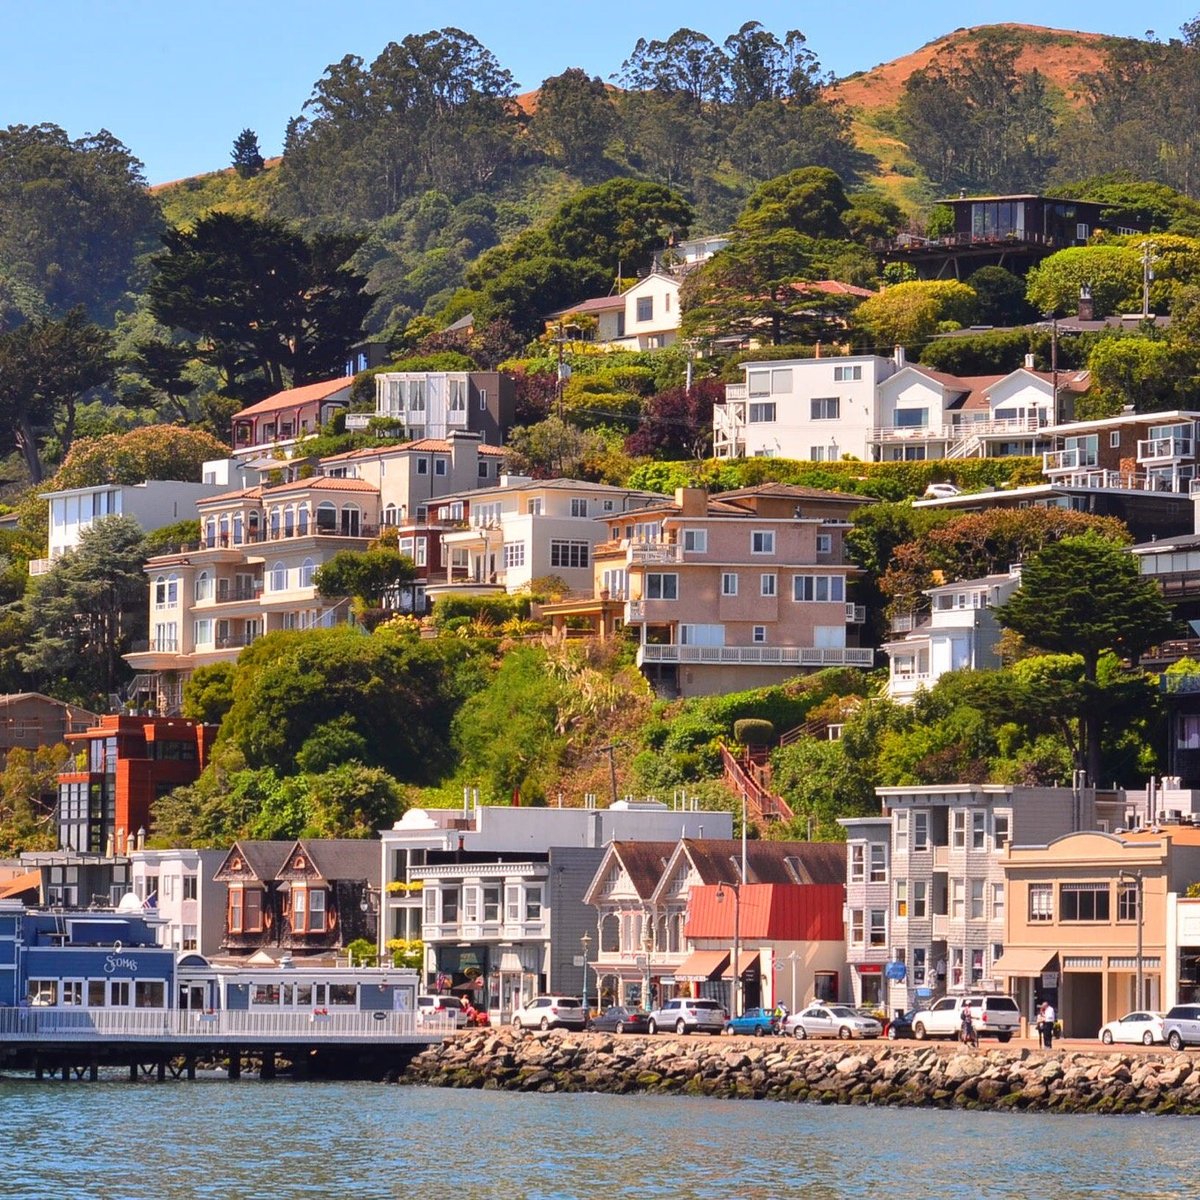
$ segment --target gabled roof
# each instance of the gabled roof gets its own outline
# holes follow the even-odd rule
[[[449,440],[429,438],[423,438],[387,446],[357,449],[323,457],[319,460],[322,465],[330,463],[364,459],[381,458],[409,452],[425,453],[434,452],[451,453],[454,447]],[[477,448],[480,456],[503,457],[509,453],[505,448],[484,443],[480,443]]]
[[[256,879],[264,882],[275,879],[294,843],[289,841],[238,840],[230,849],[214,874],[214,879],[221,882],[242,877],[231,873],[229,865],[235,857],[239,857]]]
[[[755,840],[746,843],[748,882],[785,884],[799,881],[807,883],[844,883],[846,876],[846,848],[844,843],[795,842]],[[739,882],[742,843],[735,839],[683,839],[684,850],[704,883]]]
[[[625,308],[625,301],[623,295],[612,295],[614,296],[596,297],[586,299],[574,304],[547,314],[547,318],[554,318],[577,314],[585,314],[602,311]]]
[[[775,883],[743,885],[738,907],[739,933],[743,943],[770,940],[786,942],[813,941],[842,941],[846,934],[842,919],[845,900],[845,881],[808,886]],[[728,938],[733,934],[734,906],[728,899],[718,900],[716,887],[706,886],[691,889],[684,932],[688,939]],[[757,951],[743,949],[743,957]]]
[[[298,407],[324,400],[340,391],[348,390],[353,382],[350,377],[341,377],[334,380],[324,381],[282,391],[264,399],[236,413],[232,419],[236,421],[242,418]]]
[[[675,847],[676,842],[614,841],[611,845],[613,853],[619,860],[640,898],[649,899],[660,882],[665,866]]]
[[[328,882],[343,880],[364,881],[373,886],[379,886],[381,869],[380,848],[378,841],[361,839],[300,839],[287,845],[287,850],[275,875],[278,880],[305,877],[310,873],[293,870],[291,864],[297,854],[304,854],[320,878]]]

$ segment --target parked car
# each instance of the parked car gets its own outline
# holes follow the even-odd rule
[[[1174,1050],[1180,1050],[1184,1044],[1200,1043],[1200,1004],[1180,1004],[1173,1007],[1167,1012],[1163,1020],[1163,1036],[1168,1045]]]
[[[451,1019],[456,1027],[464,1027],[467,1023],[467,1016],[459,997],[447,995],[418,995],[416,1001],[417,1022],[422,1023],[437,1018]]]
[[[906,1012],[898,1012],[884,1023],[884,1034],[890,1040],[904,1039],[911,1038],[913,1034],[912,1023],[917,1010],[913,1009]]]
[[[923,499],[946,499],[954,497],[960,494],[960,489],[951,483],[945,482],[935,482],[928,485],[923,495]]]
[[[1099,1030],[1099,1038],[1106,1046],[1115,1043],[1141,1043],[1148,1046],[1164,1041],[1164,1014],[1144,1010],[1130,1013],[1116,1020],[1107,1023]]]
[[[962,1008],[970,1005],[975,1031],[981,1037],[995,1037],[1001,1042],[1008,1042],[1019,1028],[1020,1012],[1017,1003],[1010,996],[989,994],[944,996],[927,1008],[917,1011],[912,1018],[913,1036],[918,1040],[934,1037],[958,1038],[962,1026]]]
[[[648,1033],[649,1014],[644,1011],[636,1010],[623,1006],[610,1006],[597,1016],[589,1020],[589,1028],[595,1031],[613,1032],[618,1034],[629,1033]]]
[[[810,1037],[835,1037],[847,1040],[854,1038],[878,1038],[882,1032],[882,1026],[876,1018],[865,1016],[848,1006],[837,1005],[814,1004],[787,1018],[782,1032],[800,1040]]]
[[[778,1024],[773,1012],[758,1007],[748,1009],[740,1016],[730,1016],[725,1023],[725,1032],[732,1034],[751,1034],[755,1036],[761,1036],[778,1033]]]
[[[678,1035],[701,1031],[720,1035],[729,1016],[723,1006],[716,1000],[678,997],[668,1000],[649,1014],[648,1032],[654,1034],[661,1030],[674,1030]]]
[[[558,996],[537,996],[513,1012],[512,1025],[519,1029],[538,1028],[545,1030],[552,1028],[585,1029],[586,1015],[579,998]]]

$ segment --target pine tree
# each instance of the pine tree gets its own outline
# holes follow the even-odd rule
[[[261,154],[256,133],[247,127],[236,138],[233,146],[232,163],[239,176],[244,179],[253,177],[264,169],[264,160]]]

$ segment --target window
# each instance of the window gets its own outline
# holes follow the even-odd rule
[[[194,595],[196,603],[211,600],[213,595],[213,580],[206,571],[202,571],[196,578],[194,586]]]
[[[645,322],[653,319],[653,297],[638,297],[636,303],[636,320],[639,322]]]
[[[765,530],[752,531],[751,545],[752,553],[757,554],[775,554],[775,531]]]
[[[850,847],[850,881],[855,882],[861,882],[865,880],[866,846],[859,844],[855,844]]]
[[[973,920],[983,920],[985,913],[984,880],[970,880],[970,903],[969,918]]]
[[[870,848],[870,882],[887,882],[886,844],[882,843],[871,843]]]
[[[910,408],[908,409],[896,409],[894,415],[894,424],[896,428],[926,428],[928,424],[928,408]]]
[[[435,476],[445,476],[447,473],[447,460],[439,457],[434,459],[434,472]]]
[[[1102,883],[1065,883],[1059,886],[1060,921],[1110,921],[1110,890],[1107,882]]]
[[[1118,889],[1118,921],[1135,921],[1137,917],[1137,883],[1120,882]]]
[[[707,553],[707,529],[684,529],[682,535],[683,548],[685,552]]]
[[[542,889],[539,885],[525,888],[525,922],[540,922],[542,918]]]
[[[1051,884],[1030,884],[1028,891],[1029,909],[1028,918],[1030,922],[1048,922],[1053,920],[1053,889]]]
[[[906,851],[908,844],[908,834],[909,814],[907,810],[899,809],[893,815],[893,824],[895,848],[897,852]]]
[[[887,945],[886,928],[886,920],[887,914],[886,909],[872,909],[870,913],[870,937],[869,944],[873,947],[882,947]]]
[[[270,586],[272,591],[279,591],[286,590],[287,586],[287,570],[285,566],[282,562],[277,562],[273,565],[270,575]]]
[[[965,849],[966,827],[966,813],[961,810],[957,810],[952,813],[952,825],[951,846],[956,849]]]
[[[588,568],[590,559],[590,543],[586,541],[555,539],[551,539],[550,546],[550,562],[552,568]]]
[[[906,880],[897,880],[895,886],[895,894],[896,914],[897,918],[906,918],[908,915],[908,885]]]
[[[496,923],[500,922],[501,890],[499,885],[485,886],[482,890],[482,913],[484,923]]]
[[[914,985],[921,985],[925,983],[926,965],[926,949],[922,947],[914,947],[912,953],[912,976]]]
[[[751,398],[770,395],[770,371],[761,370],[748,372],[748,394]]]
[[[772,402],[749,403],[748,410],[748,423],[774,423],[776,419],[776,404]]]
[[[861,945],[864,940],[864,910],[860,909],[852,909],[850,913],[850,939],[851,943]]]
[[[466,412],[466,400],[467,384],[465,380],[457,379],[449,379],[449,411],[459,413]]]
[[[198,878],[192,875],[182,876],[181,885],[181,899],[185,901],[197,899],[198,885]]]
[[[951,917],[956,920],[962,920],[964,916],[965,904],[965,890],[964,879],[953,879],[951,883]]]
[[[646,598],[654,600],[678,600],[678,575],[673,573],[647,573],[646,578]]]
[[[486,412],[488,408],[488,393],[486,389],[481,388],[479,391],[479,410]]]
[[[832,553],[832,535],[828,534],[818,534],[816,538],[816,550],[818,554],[828,554]]]
[[[303,587],[309,587],[313,585],[313,580],[315,572],[315,564],[312,558],[306,557],[303,561],[300,570],[300,585]]]
[[[760,594],[764,597],[774,597],[777,593],[777,576],[773,573],[765,573],[760,576]]]
[[[1010,817],[1008,813],[996,813],[993,820],[994,833],[993,837],[995,850],[1002,850],[1008,843],[1009,839]]]
[[[194,641],[197,646],[209,646],[213,644],[213,621],[210,619],[199,619],[194,622]]]
[[[971,850],[981,851],[985,849],[986,813],[982,811],[976,811],[971,813]]]
[[[928,882],[921,880],[914,880],[912,884],[912,916],[916,919],[924,919],[927,915],[927,904]]]
[[[486,479],[488,474],[488,465],[486,460],[479,460],[477,467],[477,476],[482,479]]]
[[[325,900],[327,895],[323,889],[315,888],[311,889],[302,885],[294,885],[292,892],[292,928],[295,933],[324,933],[326,926]]]
[[[840,418],[840,397],[827,397],[825,398],[813,398],[810,402],[811,420],[836,420]]]
[[[572,517],[586,518],[588,515],[588,503],[586,499],[576,497],[571,499],[570,505]]]
[[[798,575],[793,577],[793,600],[797,602],[826,603],[843,603],[845,599],[845,578],[841,575]]]
[[[724,572],[722,575],[722,596],[738,596],[738,576],[736,572]]]
[[[1121,436],[1120,431],[1111,431],[1109,437],[1109,444],[1110,448],[1118,448],[1120,445]]]
[[[855,381],[862,380],[862,364],[852,365],[835,366],[834,371],[834,382]]]
[[[504,566],[506,570],[525,566],[525,542],[506,542],[503,549]]]
[[[991,886],[992,897],[991,904],[991,915],[993,920],[999,920],[1003,919],[1005,911],[1005,885],[1002,883],[993,883]]]
[[[913,851],[925,851],[929,849],[928,825],[928,812],[913,812]]]
[[[135,1008],[163,1008],[165,1004],[165,985],[163,981],[145,980],[135,980],[134,988]]]
[[[964,949],[960,947],[956,947],[951,950],[950,981],[951,985],[957,987],[962,985],[963,979]]]
[[[261,929],[261,907],[262,893],[258,888],[230,885],[228,893],[227,922],[230,933],[241,933],[256,932]]]
[[[755,644],[765,644],[767,640],[766,626],[756,625],[752,627],[752,642]]]
[[[416,465],[417,469],[416,473],[419,475],[427,475],[429,472],[429,463],[428,459],[422,457],[417,459]]]
[[[543,512],[543,501],[540,497],[527,500],[526,510],[527,515],[540,516]]]

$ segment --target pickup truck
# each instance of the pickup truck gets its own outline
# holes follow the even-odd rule
[[[957,1037],[961,1029],[963,1005],[971,1006],[974,1027],[980,1037],[995,1037],[1001,1042],[1008,1042],[1019,1027],[1020,1015],[1017,1003],[1009,996],[988,994],[986,995],[950,996],[939,999],[928,1008],[915,1012],[912,1018],[912,1035],[918,1040],[934,1037]]]

